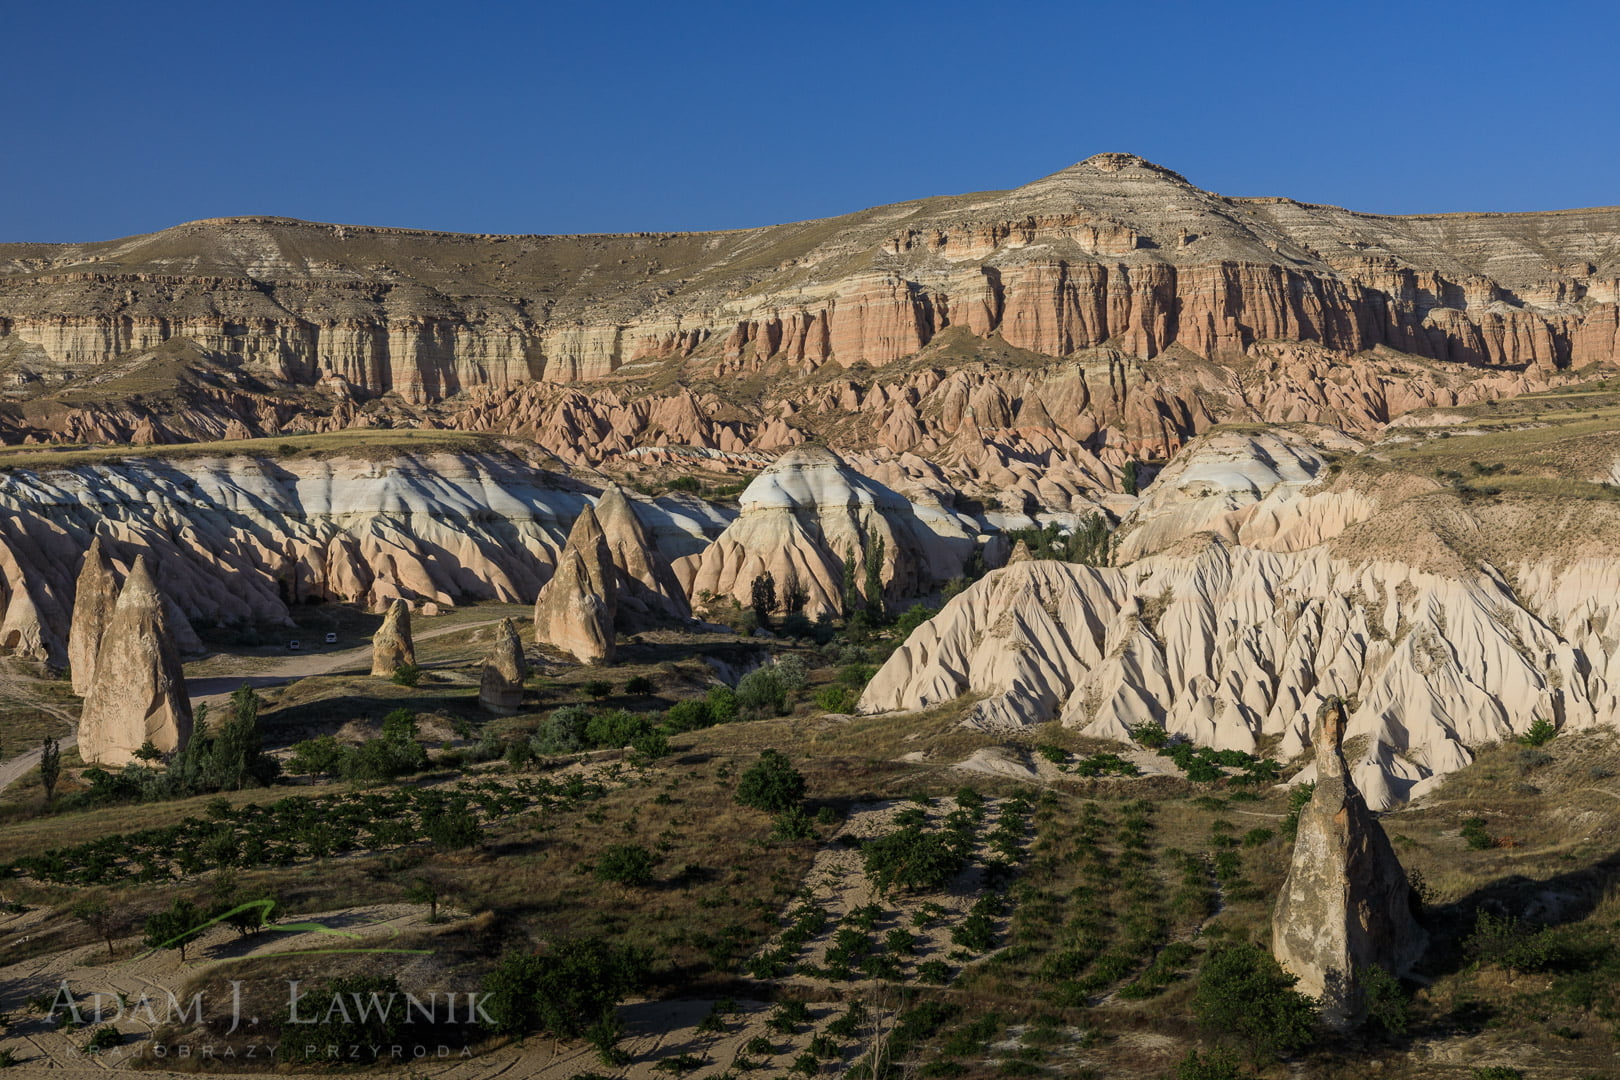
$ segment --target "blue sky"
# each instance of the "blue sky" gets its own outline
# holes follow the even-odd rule
[[[10,4],[0,26],[7,47],[0,68],[0,240],[85,241],[139,233],[202,217],[247,213],[473,232],[572,232],[731,228],[826,216],[902,199],[1015,186],[1101,151],[1135,151],[1226,195],[1281,195],[1387,213],[1540,209],[1620,204],[1620,6],[1609,4],[1022,3],[820,4],[670,2],[602,4],[294,3],[70,3]]]

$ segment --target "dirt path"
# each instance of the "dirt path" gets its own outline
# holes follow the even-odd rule
[[[43,752],[43,748],[37,748],[0,763],[0,792],[39,765]],[[65,750],[76,745],[76,734],[69,734],[59,739],[59,749]]]
[[[240,674],[207,676],[187,679],[186,684],[194,709],[202,703],[215,708],[229,700],[229,695],[245,683],[257,689],[278,685],[308,677],[331,674],[347,670],[370,671],[371,647],[366,645],[330,653],[300,653],[258,662],[251,669]],[[500,618],[442,627],[415,634],[414,641],[420,642],[457,632],[467,632],[499,623]]]

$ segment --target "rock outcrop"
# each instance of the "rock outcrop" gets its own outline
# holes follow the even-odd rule
[[[74,693],[85,697],[93,684],[97,659],[105,632],[112,619],[118,598],[118,584],[106,560],[99,536],[92,540],[76,582],[72,619],[68,637],[68,656]]]
[[[686,597],[667,560],[656,547],[637,514],[634,504],[617,484],[608,483],[593,508],[610,556],[616,570],[618,617],[622,625],[627,621],[649,622],[661,617],[680,620],[690,617],[691,610]]]
[[[479,703],[483,709],[499,716],[513,715],[520,711],[528,669],[520,637],[510,618],[504,618],[497,626],[494,642],[484,661],[480,684]]]
[[[371,674],[375,676],[392,676],[398,667],[414,665],[416,661],[411,628],[410,606],[404,599],[396,599],[389,606],[382,625],[374,635]]]
[[[1473,760],[1469,746],[1515,737],[1540,718],[1571,728],[1617,721],[1610,684],[1582,673],[1604,669],[1559,637],[1498,580],[1478,573],[1465,578],[1426,572],[1395,562],[1337,560],[1321,547],[1293,554],[1259,552],[1214,539],[1194,555],[1158,555],[1122,568],[1089,567],[1042,560],[1018,562],[992,572],[954,598],[888,659],[862,694],[861,712],[927,708],[971,692],[979,697],[965,721],[980,727],[1016,727],[1056,720],[1094,736],[1128,740],[1132,726],[1148,722],[1202,744],[1253,751],[1262,736],[1281,736],[1278,753],[1287,760],[1305,752],[1311,735],[1303,721],[1331,697],[1358,701],[1349,735],[1368,737],[1366,754],[1354,765],[1355,783],[1376,811],[1426,791],[1443,775]]]
[[[926,524],[908,499],[855,471],[833,451],[821,446],[802,446],[786,452],[742,493],[738,518],[702,553],[676,561],[675,570],[694,603],[706,594],[750,604],[753,579],[768,572],[773,576],[779,597],[795,586],[806,595],[805,615],[841,614],[845,558],[853,555],[858,566],[881,550],[883,584],[890,600],[916,595],[959,573],[974,544],[973,536],[956,518],[938,515]]]
[[[587,505],[577,517],[558,560],[556,574],[538,593],[534,614],[536,641],[557,648],[585,664],[611,663],[614,653],[614,629],[618,605],[617,568],[608,549],[605,535],[593,509]]]
[[[181,748],[191,737],[193,719],[180,662],[169,629],[163,601],[143,558],[138,558],[119,592],[94,664],[94,677],[86,696],[78,730],[78,749],[86,763],[123,766],[136,760],[135,753],[149,740],[157,750],[170,753]]]
[[[1412,915],[1407,878],[1384,831],[1369,810],[1348,771],[1341,748],[1346,724],[1341,702],[1326,703],[1315,737],[1316,785],[1312,797],[1300,811],[1292,859],[1273,914],[1272,947],[1278,962],[1299,979],[1298,991],[1321,1000],[1321,1014],[1327,1025],[1342,1031],[1354,1026],[1366,1014],[1360,988],[1363,975],[1374,965],[1397,977],[1407,973],[1426,948],[1427,936]]]
[[[1384,346],[1453,364],[1550,369],[1609,361],[1620,343],[1614,247],[1620,216],[1614,208],[1529,214],[1458,214],[1390,218],[1280,199],[1234,199],[1203,191],[1169,170],[1128,154],[1102,154],[1019,188],[878,208],[837,219],[723,233],[489,237],[319,224],[270,217],[197,221],[154,234],[92,244],[0,244],[0,334],[43,375],[73,374],[183,338],[297,385],[335,384],[424,404],[477,387],[508,389],[530,380],[570,383],[597,380],[631,364],[701,357],[736,372],[772,362],[797,371],[828,363],[882,365],[913,355],[951,329],[1056,357],[1112,341],[1143,360],[1182,350],[1213,361],[1240,357],[1258,341],[1309,342],[1346,356]]]
[[[276,448],[178,459],[124,457],[113,464],[11,470],[0,492],[0,649],[77,669],[83,664],[68,652],[74,599],[86,548],[97,538],[113,566],[126,567],[141,553],[171,608],[172,629],[183,653],[196,647],[189,625],[290,624],[289,607],[317,598],[381,609],[397,598],[444,607],[467,601],[529,602],[551,574],[568,529],[594,491],[541,451],[475,437],[465,450],[414,452],[403,435],[398,453],[278,454]],[[729,521],[728,512],[687,495],[641,500],[634,507],[651,547],[650,565],[699,550]]]

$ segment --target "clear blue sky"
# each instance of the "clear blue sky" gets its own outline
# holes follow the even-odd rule
[[[1016,186],[1100,151],[1135,151],[1223,194],[1280,195],[1380,212],[1545,209],[1620,203],[1620,6],[1610,3],[1129,3],[710,3],[694,0],[606,3],[254,3],[8,3],[0,68],[0,240],[92,240],[145,232],[199,217],[251,214],[478,232],[576,232],[727,228],[827,216],[906,198]]]

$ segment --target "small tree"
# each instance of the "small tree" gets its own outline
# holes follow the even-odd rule
[[[102,898],[86,898],[75,902],[69,910],[74,918],[90,927],[107,944],[110,959],[114,954],[113,937],[118,924],[110,905]]]
[[[40,763],[41,780],[45,791],[45,799],[47,806],[51,804],[60,775],[60,749],[57,739],[52,736],[46,736],[43,742]]]
[[[577,1038],[612,1012],[615,1006],[645,981],[648,965],[646,954],[635,948],[616,945],[597,936],[580,939],[555,941],[545,955],[508,954],[484,981],[483,989],[489,996],[484,1010],[492,1019],[491,1027],[500,1034],[517,1035],[541,1030],[558,1039]]]
[[[796,572],[791,570],[783,592],[782,605],[784,612],[789,615],[800,614],[808,604],[808,592],[800,582]]]
[[[756,763],[745,770],[739,780],[735,795],[736,801],[743,805],[774,814],[779,814],[798,804],[804,797],[806,786],[803,775],[794,768],[787,756],[774,749],[765,749]]]
[[[430,907],[429,923],[437,923],[437,905],[441,896],[441,889],[438,883],[425,876],[419,876],[412,881],[405,894],[405,899],[411,903],[426,904]]]
[[[882,576],[885,553],[885,542],[879,535],[867,549],[865,554],[864,579],[865,606],[868,616],[877,622],[881,622],[885,615],[885,600]]]
[[[196,907],[188,900],[176,898],[167,910],[155,913],[147,918],[144,927],[144,943],[148,949],[178,949],[183,963],[186,949],[192,935],[197,931],[202,920]]]
[[[656,860],[651,851],[639,844],[609,845],[602,853],[597,862],[594,873],[598,880],[634,887],[646,885],[652,880],[652,873]]]
[[[863,607],[857,581],[857,562],[853,549],[847,549],[843,565],[842,586],[842,598],[843,614],[847,620]]]
[[[779,608],[774,575],[768,570],[753,579],[751,586],[751,607],[760,626],[769,626],[770,616]]]

